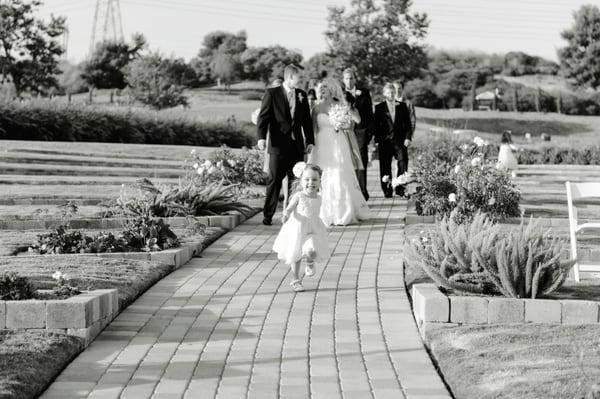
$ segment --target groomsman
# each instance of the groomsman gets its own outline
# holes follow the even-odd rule
[[[408,153],[407,149],[411,142],[413,132],[409,109],[405,103],[396,101],[397,93],[396,87],[391,83],[386,83],[383,88],[383,95],[385,100],[376,105],[374,114],[375,134],[375,141],[378,145],[381,186],[386,198],[392,197],[393,194],[391,185],[387,182],[383,182],[383,177],[388,176],[389,180],[392,181],[391,164],[394,157],[397,161],[397,177],[408,171]],[[404,186],[398,185],[395,190],[397,195],[404,196]]]
[[[373,107],[371,97],[369,91],[365,88],[357,88],[356,83],[356,77],[353,69],[348,68],[343,71],[343,81],[345,89],[346,99],[350,105],[354,107],[358,110],[361,120],[360,124],[356,124],[354,130],[360,151],[361,158],[364,168],[356,171],[360,187],[365,200],[369,200],[366,177],[368,161],[368,146],[373,136]]]

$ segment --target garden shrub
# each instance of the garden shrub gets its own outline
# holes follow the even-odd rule
[[[263,93],[261,92],[247,91],[249,92],[243,92],[239,95],[240,99],[245,100],[256,100],[261,101],[263,97]]]
[[[416,210],[419,215],[437,215],[441,217],[456,209],[455,216],[460,220],[472,217],[478,210],[488,213],[491,218],[498,219],[520,215],[519,204],[521,194],[511,179],[508,171],[488,159],[486,155],[492,153],[489,144],[477,137],[470,143],[458,140],[441,140],[442,145],[435,145],[430,152],[421,153],[415,160],[414,175],[419,185],[414,195]]]
[[[536,298],[546,296],[560,287],[564,282],[574,261],[561,261],[563,241],[552,237],[549,230],[543,231],[538,222],[531,219],[527,225],[522,222],[518,228],[512,227],[505,231],[485,214],[477,213],[470,222],[457,223],[454,213],[443,218],[433,232],[405,244],[404,248],[405,258],[408,263],[418,265],[439,287],[456,292],[472,294],[499,295],[517,298]]]
[[[0,139],[13,140],[68,141],[83,141],[152,144],[168,144],[218,147],[223,144],[238,148],[252,145],[255,140],[251,131],[253,127],[248,123],[239,123],[232,119],[216,122],[202,122],[181,117],[159,114],[142,110],[133,111],[129,108],[103,108],[74,105],[61,105],[50,103],[33,101],[25,104],[13,103],[0,103]]]
[[[0,277],[0,300],[23,300],[35,298],[35,289],[27,277],[21,276],[14,272],[5,272]]]

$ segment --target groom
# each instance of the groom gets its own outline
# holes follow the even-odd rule
[[[299,68],[294,65],[287,65],[284,70],[284,80],[281,86],[267,89],[263,98],[257,122],[258,141],[257,145],[259,150],[265,150],[267,133],[270,132],[269,159],[269,172],[266,190],[266,197],[263,212],[263,225],[271,225],[273,216],[276,211],[283,178],[287,175],[291,184],[293,178],[292,169],[297,162],[303,161],[305,152],[310,153],[314,144],[314,136],[313,127],[307,95],[304,91],[296,88],[301,83],[301,74]],[[306,138],[306,148],[304,142],[303,131]]]
[[[366,177],[368,160],[368,145],[373,135],[373,110],[372,101],[368,90],[363,88],[358,89],[356,86],[356,77],[352,68],[346,68],[343,72],[343,82],[345,87],[346,99],[349,104],[357,109],[361,119],[361,122],[355,126],[354,132],[357,140],[364,169],[356,171],[360,187],[365,200],[369,200],[369,195],[367,189]]]

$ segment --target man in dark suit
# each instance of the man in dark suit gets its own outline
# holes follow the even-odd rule
[[[390,198],[393,194],[391,184],[383,181],[384,176],[388,176],[389,181],[392,181],[391,170],[392,159],[396,157],[397,163],[397,177],[408,171],[408,155],[407,148],[410,144],[412,139],[412,129],[410,113],[405,103],[396,101],[397,90],[392,83],[386,83],[383,88],[383,95],[385,100],[376,105],[374,117],[375,131],[375,140],[378,146],[381,185],[385,197]],[[397,195],[404,196],[404,186],[398,185],[395,190]]]
[[[270,132],[269,157],[269,174],[267,182],[266,197],[263,212],[263,224],[271,226],[273,216],[276,211],[283,178],[287,175],[291,184],[293,178],[292,169],[297,162],[303,161],[305,152],[310,153],[314,144],[314,137],[313,126],[306,92],[296,88],[300,84],[301,78],[300,69],[293,65],[287,65],[284,70],[284,80],[281,86],[267,89],[263,98],[261,107],[257,122],[258,150],[265,150],[267,133]],[[306,138],[306,147],[304,140],[303,131]]]
[[[347,102],[358,110],[361,120],[360,124],[355,125],[354,131],[356,136],[364,169],[356,171],[360,187],[364,197],[367,201],[369,198],[366,177],[368,161],[368,146],[373,136],[373,107],[371,97],[369,91],[364,88],[356,88],[356,78],[354,72],[350,67],[343,71],[343,81],[345,89],[346,97]]]

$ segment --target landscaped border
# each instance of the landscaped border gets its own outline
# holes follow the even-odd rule
[[[598,324],[600,314],[599,310],[600,302],[583,300],[535,299],[528,299],[497,297],[465,296],[448,296],[441,292],[434,283],[420,283],[413,285],[411,290],[414,316],[420,330],[439,324],[488,324],[521,323],[584,324]]]

